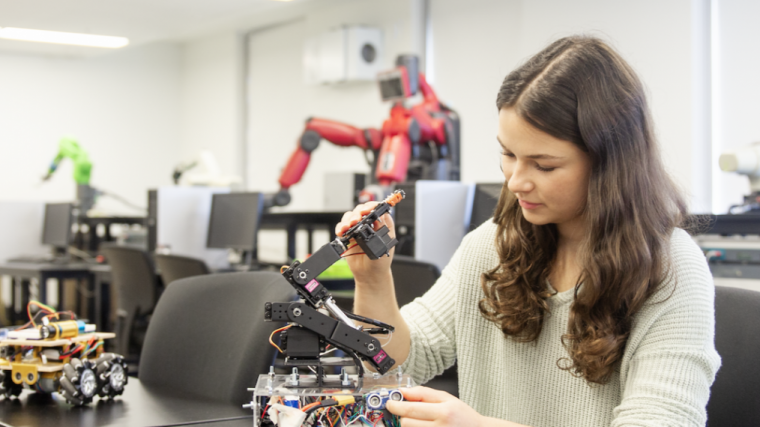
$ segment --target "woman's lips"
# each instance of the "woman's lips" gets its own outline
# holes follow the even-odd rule
[[[519,199],[519,203],[522,208],[529,209],[533,209],[537,208],[542,205],[539,203],[531,203],[526,201],[520,200]]]

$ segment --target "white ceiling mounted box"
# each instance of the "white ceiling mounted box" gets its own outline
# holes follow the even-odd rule
[[[304,47],[303,63],[304,67],[304,80],[306,84],[330,84],[357,81],[375,81],[378,72],[382,71],[382,33],[380,29],[360,26],[347,26],[324,33],[306,40]]]

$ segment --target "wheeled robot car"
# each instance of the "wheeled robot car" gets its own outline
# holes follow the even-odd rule
[[[33,300],[30,304],[39,308],[28,324],[13,330],[4,330],[0,340],[0,393],[7,398],[18,396],[25,387],[39,393],[61,393],[67,402],[77,406],[90,403],[95,395],[109,399],[121,395],[128,380],[126,364],[122,355],[104,352],[103,347],[104,340],[116,337],[114,333],[95,332],[95,325],[86,324],[70,312],[56,312],[51,308]]]

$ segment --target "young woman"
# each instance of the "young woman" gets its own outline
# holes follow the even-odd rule
[[[714,347],[714,286],[703,255],[684,230],[677,227],[686,219],[686,205],[661,163],[642,84],[628,64],[606,44],[596,38],[570,37],[553,43],[506,77],[498,93],[499,123],[497,137],[506,181],[493,219],[467,235],[437,283],[424,296],[398,310],[388,258],[372,261],[362,256],[347,257],[356,280],[355,309],[360,314],[385,321],[398,328],[385,350],[421,384],[457,361],[461,401],[446,393],[423,387],[404,390],[407,402],[388,402],[389,411],[401,416],[401,426],[685,426],[705,426],[709,390],[721,361]],[[346,213],[335,231],[341,234],[372,206],[368,203]],[[393,230],[392,218],[386,215],[380,222]]]

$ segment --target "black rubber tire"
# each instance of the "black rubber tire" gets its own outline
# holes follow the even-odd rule
[[[95,372],[95,366],[93,362],[87,359],[81,360],[73,357],[68,364],[64,366],[63,373],[61,379],[62,393],[67,402],[74,405],[79,406],[92,402],[94,396],[99,393],[99,386]]]
[[[15,384],[11,379],[11,375],[7,375],[8,371],[0,370],[0,395],[2,395],[6,398],[11,398],[19,396],[23,390],[23,386],[19,384]]]
[[[104,353],[99,358],[94,361],[96,375],[98,382],[98,395],[103,398],[107,398],[111,399],[123,393],[125,387],[128,382],[127,365],[122,356],[114,353]]]

